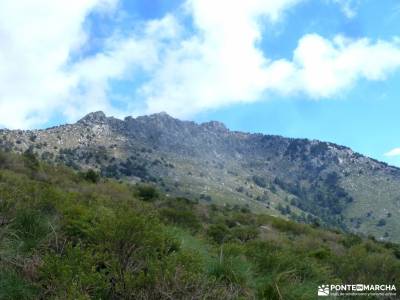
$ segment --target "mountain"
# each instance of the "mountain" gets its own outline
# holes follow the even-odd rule
[[[169,197],[148,184],[130,184],[98,176],[93,170],[78,172],[64,166],[44,163],[29,151],[21,155],[0,151],[0,300],[63,299],[191,300],[238,299],[299,300],[316,299],[320,285],[356,285],[362,282],[371,286],[391,286],[385,290],[367,289],[356,291],[364,294],[361,299],[399,299],[395,289],[400,286],[400,245],[357,236],[315,226],[305,225],[260,213],[254,213],[244,206],[226,206],[212,205],[179,197]]]
[[[43,160],[67,165],[79,170],[93,169],[105,176],[129,182],[151,182],[162,188],[169,196],[180,196],[221,205],[247,205],[251,210],[307,223],[340,228],[349,231],[373,236],[381,240],[400,241],[400,169],[361,155],[344,146],[313,140],[286,138],[277,136],[230,131],[224,124],[214,121],[200,124],[176,119],[164,113],[134,118],[128,117],[122,120],[106,116],[102,111],[89,114],[74,124],[69,124],[41,130],[24,131],[20,130],[0,130],[0,148],[17,152],[34,152]]]

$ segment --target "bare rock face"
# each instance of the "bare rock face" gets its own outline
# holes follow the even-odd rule
[[[100,111],[98,111],[96,112],[90,113],[77,122],[79,123],[88,125],[92,124],[103,124],[107,122],[107,118],[104,112]]]
[[[94,169],[106,176],[131,182],[144,181],[154,183],[168,193],[214,203],[230,205],[247,205],[252,209],[299,221],[337,227],[347,230],[368,234],[387,240],[400,240],[400,170],[354,152],[347,147],[325,142],[303,139],[292,139],[276,136],[229,131],[224,124],[214,121],[201,124],[176,119],[164,113],[134,118],[128,116],[123,120],[109,117],[100,111],[91,113],[74,124],[69,124],[42,130],[25,131],[19,130],[0,130],[0,147],[4,150],[22,152],[30,149],[43,159],[52,163],[65,164],[79,170]],[[379,222],[382,218],[387,222]]]

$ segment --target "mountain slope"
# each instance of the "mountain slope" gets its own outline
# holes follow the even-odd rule
[[[141,299],[146,300],[189,299],[236,299],[303,300],[316,299],[318,286],[322,284],[371,284],[400,285],[400,245],[319,228],[261,214],[255,214],[245,207],[225,207],[200,203],[183,198],[168,197],[146,184],[132,185],[100,177],[91,171],[78,173],[66,167],[44,164],[29,152],[22,155],[0,152],[0,299]],[[385,299],[398,299],[395,291],[388,290]],[[383,299],[379,296],[368,295],[364,299]]]
[[[43,159],[67,164],[77,169],[96,169],[104,175],[133,182],[138,181],[154,182],[162,187],[166,193],[219,204],[246,204],[253,210],[293,219],[302,222],[325,224],[356,232],[373,235],[377,238],[396,241],[400,241],[400,170],[354,152],[349,148],[325,142],[286,138],[275,136],[230,131],[220,122],[211,122],[200,124],[175,119],[163,113],[135,118],[128,117],[123,120],[106,117],[101,111],[88,115],[76,123],[42,130],[24,131],[14,131],[4,130],[0,132],[1,148],[22,152],[30,149]]]

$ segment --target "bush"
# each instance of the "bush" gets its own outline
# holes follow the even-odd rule
[[[141,200],[146,201],[152,201],[156,200],[159,196],[159,194],[155,187],[148,185],[140,184],[142,185],[137,185],[136,189],[137,193],[137,195]]]
[[[252,213],[248,207],[207,205],[182,198],[160,197],[153,187],[142,185],[134,187],[111,180],[100,181],[96,185],[84,183],[82,176],[68,169],[40,163],[42,177],[25,175],[33,172],[25,166],[26,157],[4,153],[8,169],[0,171],[0,299],[231,299],[314,299],[317,286],[322,283],[348,283],[371,282],[400,285],[400,249],[398,245],[325,229],[283,220],[272,216]],[[301,219],[313,222],[316,217],[303,215]]]
[[[342,244],[346,247],[349,248],[356,245],[360,244],[362,241],[362,239],[358,236],[354,234],[349,234],[342,240]]]
[[[329,248],[327,248],[323,247],[325,248],[320,248],[315,250],[310,253],[310,257],[311,256],[321,260],[326,259],[331,256],[332,253],[331,252]]]
[[[63,217],[61,221],[62,228],[67,237],[72,241],[77,243],[81,241],[90,241],[93,239],[95,226],[98,224],[95,219],[95,212],[92,210],[80,204],[73,204],[75,205],[70,205],[63,209]]]
[[[25,166],[33,171],[37,171],[39,169],[40,165],[39,161],[35,153],[34,153],[32,148],[30,148],[24,152],[23,157],[24,155],[24,160]]]
[[[37,248],[50,232],[50,229],[46,219],[42,215],[37,212],[32,210],[27,209],[18,211],[14,220],[11,225],[10,229],[14,232],[14,236],[13,234],[15,244],[18,250],[26,253],[31,251],[35,248]]]
[[[241,242],[244,243],[254,239],[257,238],[257,237],[259,233],[258,229],[254,226],[238,226],[232,229],[232,237],[237,239]]]
[[[184,227],[190,229],[194,231],[198,231],[201,227],[201,224],[199,219],[192,211],[188,210],[180,210],[173,208],[166,208],[161,210],[160,214],[162,219],[166,220],[169,224],[170,223]]]
[[[18,275],[15,271],[9,270],[2,268],[0,275],[0,299],[16,300],[20,300],[37,299],[37,290],[30,284]]]
[[[382,227],[386,225],[386,220],[384,219],[380,219],[377,224],[376,226],[378,227]]]
[[[210,225],[207,231],[207,235],[212,238],[212,240],[219,244],[221,244],[226,241],[227,241],[231,238],[229,229],[226,225],[222,224],[214,224]]]
[[[109,279],[115,282],[111,298],[134,299],[136,295],[152,289],[157,279],[158,269],[163,260],[179,249],[179,244],[171,235],[167,233],[163,226],[153,217],[140,214],[121,208],[114,217],[111,217],[104,220],[97,229],[97,244],[100,245],[107,261],[107,271]]]
[[[252,278],[251,269],[251,265],[242,257],[228,256],[224,256],[224,252],[221,252],[220,257],[216,259],[212,262],[209,267],[208,274],[218,280],[238,290],[238,293],[243,293],[251,284]]]
[[[111,282],[107,280],[105,272],[100,267],[102,263],[101,257],[97,257],[91,249],[86,250],[80,245],[75,246],[68,244],[65,249],[63,255],[59,255],[49,254],[44,257],[43,264],[40,270],[41,276],[41,284],[44,288],[43,295],[45,298],[68,299],[103,299],[107,298],[108,291],[111,287]]]
[[[91,169],[90,169],[84,173],[83,176],[86,181],[93,183],[98,183],[100,179],[100,175],[98,173]]]
[[[7,156],[0,150],[0,168],[4,168],[6,164],[7,160]]]
[[[255,184],[262,188],[266,188],[267,186],[267,182],[265,178],[257,175],[253,175],[252,179]]]
[[[276,218],[275,217],[272,221],[272,225],[276,228],[282,231],[286,232],[290,232],[296,234],[301,234],[310,231],[310,228],[303,224],[296,223],[291,221],[287,221],[282,219]]]

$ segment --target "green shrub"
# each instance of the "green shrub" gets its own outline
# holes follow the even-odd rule
[[[62,229],[70,240],[75,242],[82,241],[86,241],[87,242],[92,240],[94,235],[95,226],[97,222],[95,218],[95,212],[89,208],[78,204],[74,204],[76,205],[71,205],[64,208],[63,215],[61,222]]]
[[[380,283],[400,285],[400,249],[397,244],[383,243],[376,240],[283,220],[272,216],[252,213],[246,206],[221,206],[198,203],[185,198],[168,198],[161,195],[150,185],[131,186],[111,180],[95,180],[97,185],[85,183],[82,176],[67,168],[39,163],[40,173],[27,168],[26,157],[0,152],[5,158],[7,168],[0,170],[0,299],[280,299],[314,299],[317,287],[321,283]],[[314,217],[310,214],[308,219],[312,224]]]
[[[214,278],[218,281],[228,286],[232,289],[236,291],[237,295],[246,295],[246,298],[253,298],[250,291],[253,284],[251,265],[244,257],[225,255],[222,247],[221,251],[220,256],[214,260],[210,263],[208,271],[208,275]]]
[[[276,228],[282,231],[286,232],[290,232],[296,234],[301,234],[309,232],[311,230],[306,225],[297,223],[291,221],[287,221],[282,219],[276,218],[275,217],[272,221],[272,225]]]
[[[320,248],[315,250],[310,253],[310,256],[314,257],[318,259],[322,260],[326,259],[332,255],[332,254],[329,248],[323,247],[325,248]]]
[[[40,165],[39,161],[36,154],[34,153],[32,148],[29,148],[29,149],[25,151],[23,155],[24,159],[25,166],[31,170],[33,171],[37,171],[39,169]]]
[[[207,235],[215,242],[219,244],[221,244],[226,241],[230,240],[231,236],[231,233],[228,227],[224,224],[213,224],[211,225],[210,225],[207,231]]]
[[[93,183],[98,183],[100,179],[100,175],[98,173],[91,169],[90,169],[84,173],[83,174],[83,178],[87,181]]]
[[[0,299],[15,300],[24,300],[37,299],[37,289],[25,280],[14,271],[6,269],[3,266],[0,272]]]
[[[137,185],[136,189],[137,191],[137,195],[139,198],[140,199],[144,201],[152,201],[156,200],[159,196],[159,194],[155,187],[150,185],[144,184],[139,184],[141,185]]]
[[[257,175],[253,175],[252,178],[253,182],[258,186],[262,188],[266,188],[267,186],[267,182],[265,178]]]
[[[126,210],[121,209],[115,216],[103,220],[97,229],[97,241],[106,256],[108,263],[107,271],[109,277],[115,281],[114,292],[114,296],[126,299],[134,299],[134,296],[140,291],[151,289],[157,281],[157,271],[162,260],[179,249],[179,244],[173,237],[166,232],[161,224],[154,217],[143,215]]]
[[[0,168],[4,168],[6,166],[7,158],[7,157],[5,153],[2,153],[4,152],[0,150]]]
[[[234,227],[231,231],[232,233],[232,237],[239,240],[240,242],[244,243],[254,239],[257,238],[257,237],[259,233],[258,229],[254,226],[236,226],[238,227]]]
[[[85,249],[79,245],[75,246],[68,244],[65,248],[63,255],[59,255],[49,254],[44,257],[42,266],[40,269],[40,284],[44,287],[43,296],[59,299],[106,299],[111,283],[106,277],[105,270],[100,267],[105,264],[103,263],[100,256],[97,258],[92,249]]]
[[[201,224],[199,219],[195,213],[189,210],[180,210],[173,208],[165,208],[160,211],[160,215],[162,219],[166,220],[169,223],[173,224],[196,231],[197,231],[201,228]]]
[[[215,261],[210,265],[209,274],[214,277],[218,280],[223,281],[229,284],[240,285],[246,286],[249,280],[248,276],[247,269],[243,268],[243,265],[241,265],[241,261],[236,259],[230,258],[225,258],[220,261],[218,260]]]
[[[353,246],[361,243],[362,241],[362,239],[358,236],[354,234],[348,234],[350,235],[346,235],[344,239],[343,238],[342,243],[345,247],[349,248]]]
[[[386,225],[386,220],[384,219],[380,219],[377,224],[376,226],[378,227],[382,227]]]
[[[35,211],[28,209],[24,210],[19,210],[16,215],[14,220],[11,225],[11,229],[14,233],[14,241],[17,249],[23,252],[29,252],[38,247],[41,243],[50,233],[50,228],[47,221],[44,216]]]

